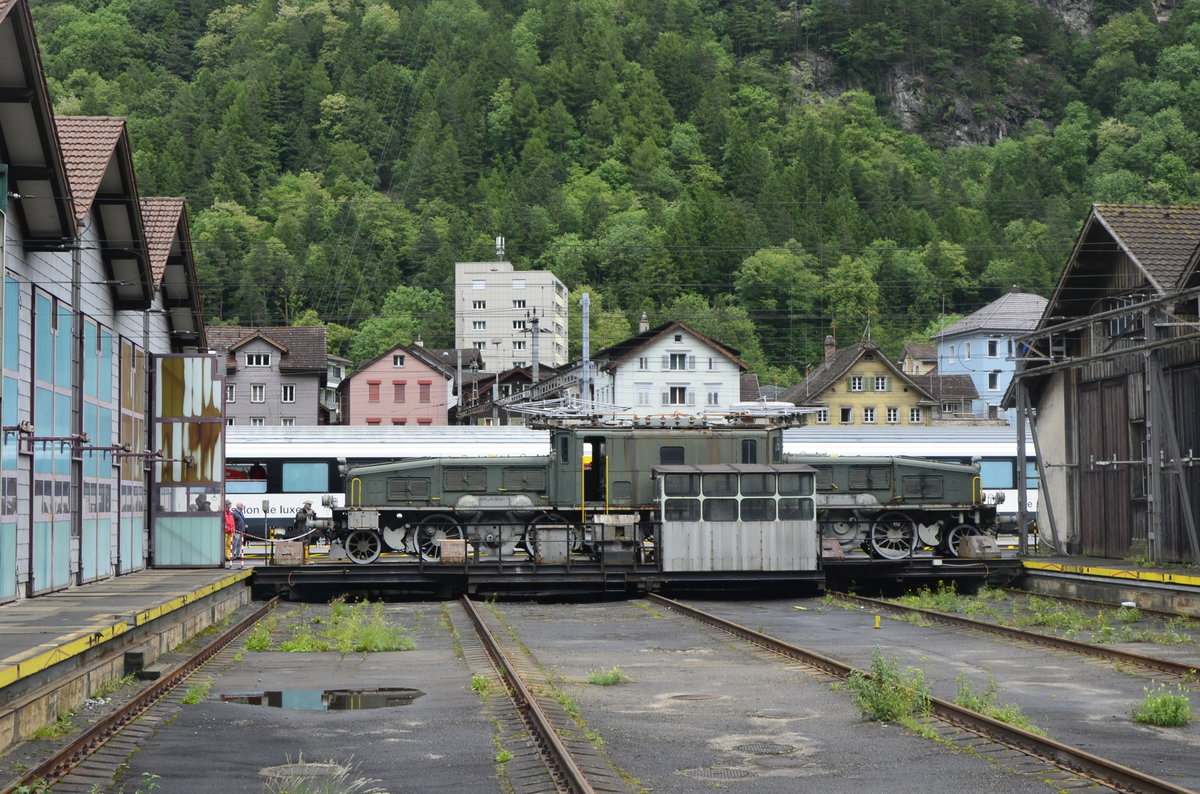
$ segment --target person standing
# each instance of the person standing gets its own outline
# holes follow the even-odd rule
[[[244,567],[244,540],[247,526],[244,511],[244,504],[239,502],[234,507],[231,511],[235,525],[231,548],[232,558],[239,560],[239,567]]]
[[[232,506],[230,501],[226,500],[224,514],[225,547],[227,560],[226,567],[232,568],[232,549],[233,539],[236,529],[236,524],[231,509]]]
[[[312,507],[312,501],[305,501],[302,507],[296,511],[292,537],[310,544],[314,542],[314,539],[307,537],[310,527],[310,523],[316,518],[316,514]]]

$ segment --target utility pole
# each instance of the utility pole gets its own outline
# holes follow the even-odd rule
[[[590,375],[590,354],[589,350],[590,340],[590,293],[585,293],[580,297],[581,315],[581,337],[582,345],[581,374],[581,401],[589,401]]]

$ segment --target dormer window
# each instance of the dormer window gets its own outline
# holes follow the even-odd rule
[[[269,367],[271,363],[271,355],[268,353],[247,353],[245,356],[245,365],[248,367]]]
[[[683,337],[682,334],[675,334],[674,337],[674,341],[678,343],[683,341]]]
[[[403,368],[405,365],[405,355],[401,354],[393,354],[393,368]]]

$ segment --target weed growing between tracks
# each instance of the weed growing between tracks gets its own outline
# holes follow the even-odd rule
[[[135,673],[130,673],[125,676],[102,683],[93,694],[92,697],[97,699],[105,697],[128,685],[135,683],[137,679]]]
[[[972,710],[1012,726],[1043,737],[1049,736],[1046,732],[1029,721],[1017,704],[1000,705],[996,701],[1000,686],[993,680],[989,680],[983,692],[976,692],[963,672],[958,675],[958,691],[954,701],[958,705]]]
[[[291,626],[291,637],[278,645],[278,650],[288,652],[315,652],[336,651],[342,653],[359,652],[363,653],[410,650],[417,648],[415,642],[408,636],[406,628],[391,624],[382,604],[362,601],[347,605],[344,599],[335,599],[330,605],[330,614],[328,618],[318,615],[306,619],[305,609],[301,609],[296,616],[301,621]],[[276,626],[276,618],[272,616],[256,625],[247,638],[244,645],[245,650],[263,652],[273,648],[272,635]]]
[[[333,761],[321,762],[305,762],[302,754],[294,763],[289,760],[283,767],[275,767],[276,772],[269,777],[262,790],[263,794],[386,794],[386,789],[375,786],[380,780],[365,778],[350,779],[354,772],[354,764],[341,764]]]
[[[1178,727],[1188,724],[1191,720],[1191,708],[1189,699],[1181,686],[1169,687],[1160,683],[1155,689],[1143,688],[1146,694],[1142,702],[1132,710],[1131,715],[1135,722],[1163,727]]]
[[[57,711],[54,721],[37,729],[30,738],[35,741],[42,740],[55,740],[63,738],[75,728],[74,721],[76,714],[75,710]]]
[[[907,668],[901,672],[897,656],[885,657],[881,649],[876,645],[872,650],[872,656],[869,672],[853,671],[845,683],[851,692],[865,719],[887,722],[895,722],[920,733],[917,718],[928,713],[930,709],[930,691],[923,671],[917,668]]]
[[[192,705],[201,703],[208,694],[214,682],[209,681],[204,683],[191,685],[186,690],[184,695],[181,700],[181,703]]]

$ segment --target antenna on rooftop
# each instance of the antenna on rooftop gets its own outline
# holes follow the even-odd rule
[[[503,261],[505,256],[505,239],[502,235],[495,238],[496,252],[497,261]]]

